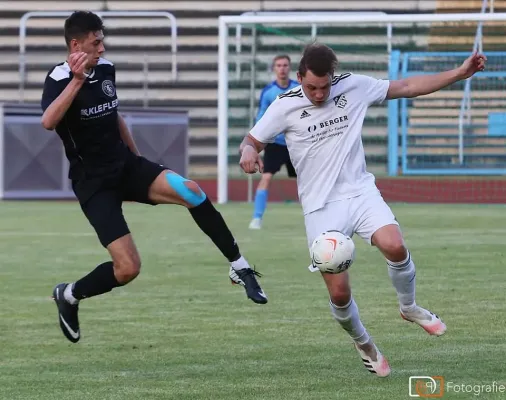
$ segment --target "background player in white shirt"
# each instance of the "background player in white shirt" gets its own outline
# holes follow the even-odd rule
[[[258,154],[280,131],[284,132],[290,155],[297,174],[298,191],[304,213],[308,244],[310,245],[316,236],[327,230],[337,230],[351,236],[355,233],[379,249],[386,259],[389,275],[396,290],[402,318],[420,325],[428,334],[439,336],[445,333],[446,327],[438,316],[417,305],[415,301],[415,267],[396,219],[375,185],[375,177],[367,172],[361,132],[366,111],[370,105],[382,102],[386,99],[411,98],[435,92],[453,83],[467,78],[484,69],[486,58],[479,54],[473,54],[458,68],[437,74],[411,77],[396,81],[378,80],[367,76],[351,74],[333,76],[338,64],[335,53],[325,45],[313,43],[306,47],[299,65],[298,76],[300,86],[278,97],[242,142],[240,165],[247,174],[263,170],[262,161]],[[379,376],[387,376],[390,372],[389,364],[369,336],[360,319],[358,308],[352,297],[348,272],[338,274],[321,273],[330,293],[330,308],[333,316],[352,338],[366,368]]]

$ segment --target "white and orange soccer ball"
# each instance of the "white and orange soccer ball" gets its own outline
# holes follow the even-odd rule
[[[326,231],[314,239],[310,250],[310,254],[312,262],[312,266],[314,270],[319,270],[326,273],[337,274],[344,272],[352,265],[355,257],[355,246],[353,240],[348,236],[338,231]]]

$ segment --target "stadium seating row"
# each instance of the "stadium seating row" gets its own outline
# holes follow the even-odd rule
[[[218,19],[219,15],[234,15],[253,10],[306,11],[353,11],[368,10],[398,13],[477,11],[482,1],[386,0],[356,0],[352,2],[340,2],[332,0],[303,1],[299,0],[279,1],[213,0],[163,1],[152,0],[139,2],[133,0],[111,1],[72,1],[72,9],[123,11],[168,11],[176,16],[178,25],[177,81],[172,80],[171,45],[167,21],[163,19],[129,18],[107,18],[107,57],[117,65],[118,91],[124,103],[158,105],[188,109],[190,114],[190,175],[214,174],[216,163]],[[19,18],[28,11],[54,11],[69,10],[69,1],[0,0],[0,101],[16,101],[20,98],[18,65],[19,61]],[[24,101],[39,102],[43,80],[50,65],[63,60],[65,56],[61,18],[31,19],[28,24],[25,89],[23,95]],[[373,27],[357,36],[348,28],[328,27],[321,31],[321,40],[335,47],[347,70],[356,70],[380,77],[385,77],[387,61],[383,37],[378,38],[378,29]],[[302,45],[289,37],[283,37],[271,32],[261,32],[257,52],[259,76],[256,89],[257,99],[262,86],[271,78],[268,72],[268,62],[278,52],[286,52],[294,58],[294,68]],[[238,81],[231,80],[230,101],[230,126],[231,144],[236,145],[248,127],[249,101],[249,63],[241,65],[246,77]],[[456,44],[456,39],[435,27],[430,30],[408,28],[395,31],[395,46],[403,50],[440,50]],[[386,158],[386,108],[372,109],[366,122],[365,135],[369,166],[373,169],[384,170]],[[472,42],[475,26],[459,31],[459,44],[467,50]],[[489,35],[498,47],[504,44],[504,30],[497,27],[498,35]],[[506,8],[506,1],[497,0],[495,9]],[[296,36],[302,33],[295,28],[287,33]],[[242,51],[247,52],[250,44],[246,40]],[[420,102],[421,107],[434,107],[429,103]],[[425,113],[417,108],[413,111],[416,115]]]

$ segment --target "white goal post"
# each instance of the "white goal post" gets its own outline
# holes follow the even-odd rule
[[[281,11],[279,15],[259,15],[219,16],[219,52],[218,113],[218,203],[222,204],[228,202],[228,107],[228,88],[229,76],[228,62],[229,28],[235,26],[261,24],[272,26],[283,24],[306,26],[313,24],[365,23],[378,24],[409,24],[439,22],[475,22],[506,21],[506,13],[487,14],[477,13],[437,14],[416,14],[376,15],[372,14],[368,15],[355,14],[345,15],[325,15],[317,14],[313,16],[307,15],[284,15]]]

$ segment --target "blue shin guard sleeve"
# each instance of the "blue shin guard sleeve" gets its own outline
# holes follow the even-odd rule
[[[259,189],[261,190],[257,190],[255,197],[254,208],[254,213],[253,217],[261,219],[262,218],[265,211],[267,205],[268,195],[268,190],[264,189]]]
[[[166,176],[167,181],[177,194],[186,202],[192,206],[197,206],[203,203],[207,197],[205,193],[199,188],[200,193],[196,193],[185,185],[186,182],[189,182],[189,180],[175,173],[167,173]]]

